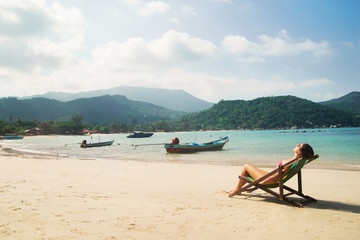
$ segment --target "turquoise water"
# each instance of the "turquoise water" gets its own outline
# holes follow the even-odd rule
[[[265,166],[275,166],[280,160],[292,158],[293,154],[293,149],[296,145],[304,142],[309,143],[320,157],[313,165],[351,165],[360,170],[360,128],[339,128],[335,129],[317,129],[291,130],[245,131],[190,132],[172,133],[155,133],[151,138],[135,139],[126,138],[127,134],[117,134],[82,136],[48,136],[26,137],[22,140],[6,140],[0,141],[1,149],[8,148],[26,153],[86,159],[108,159],[122,161],[132,160],[154,162],[193,162],[213,164],[240,165],[248,162]],[[169,143],[173,137],[178,137],[182,143],[189,142],[206,142],[230,135],[230,140],[222,150],[213,152],[203,152],[188,154],[176,154],[166,153],[162,143]],[[107,147],[81,149],[79,143],[85,139],[89,142],[115,140],[114,145]],[[157,145],[141,145],[143,144],[159,144]]]

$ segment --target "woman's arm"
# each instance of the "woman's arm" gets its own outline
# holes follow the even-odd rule
[[[275,183],[279,181],[279,177],[278,173],[276,173],[271,176],[260,182],[260,184],[266,185]],[[279,166],[282,166],[295,159],[286,159],[288,160],[284,160],[280,162],[279,161]],[[283,171],[283,175],[285,175],[289,170],[291,166],[292,165],[288,166],[281,171]]]

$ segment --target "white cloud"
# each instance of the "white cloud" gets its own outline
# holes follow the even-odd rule
[[[138,7],[142,5],[142,0],[123,0],[123,2],[130,6],[134,6]]]
[[[92,57],[96,63],[106,68],[117,70],[136,70],[145,70],[150,68],[153,64],[151,60],[153,58],[149,50],[145,41],[141,38],[134,38],[122,43],[116,42],[110,42],[96,47],[92,54]]]
[[[42,0],[15,0],[13,1],[1,1],[0,6],[0,33],[10,36],[29,36],[33,34],[40,34],[49,31],[53,31],[59,34],[77,34],[85,32],[83,28],[85,21],[80,11],[74,7],[67,9],[63,7],[60,3],[54,2],[52,6],[48,6],[46,1]]]
[[[213,56],[216,52],[216,46],[210,42],[199,38],[192,37],[188,34],[184,33],[179,33],[172,30],[163,35],[161,38],[147,42],[141,38],[130,39],[125,42],[110,42],[96,47],[96,48],[93,52],[93,59],[104,66],[109,66],[114,69],[119,69],[146,70],[152,67],[167,66],[180,63],[196,61]]]
[[[223,40],[222,45],[225,49],[226,50],[232,53],[236,53],[240,55],[259,55],[261,52],[261,46],[255,43],[253,43],[246,39],[246,38],[247,37],[230,35],[231,36],[226,36]]]
[[[10,11],[8,11],[5,9],[1,10],[0,11],[0,16],[1,22],[15,23],[19,23],[20,20],[19,16],[14,13]]]
[[[158,87],[173,89],[183,89],[193,95],[197,97],[211,101],[217,102],[223,94],[229,90],[227,86],[232,86],[235,88],[231,88],[235,91],[236,78],[227,77],[221,77],[199,72],[187,72],[180,68],[176,67],[168,70],[158,78],[157,83]]]
[[[182,12],[188,15],[197,16],[197,14],[193,8],[185,6],[182,7]]]
[[[79,10],[74,7],[70,8],[66,8],[56,1],[49,7],[46,1],[40,0],[15,0],[13,1],[0,1],[0,41],[1,45],[0,52],[0,64],[7,67],[23,71],[32,71],[35,69],[41,69],[63,67],[69,64],[73,64],[76,59],[75,51],[84,49],[83,44],[83,39],[85,20]]]
[[[24,54],[27,48],[26,44],[19,39],[14,38],[10,37],[4,37],[0,36],[0,66],[17,68],[18,69],[22,69],[22,70],[26,69],[28,64],[27,63],[28,60]]]
[[[355,47],[354,43],[347,41],[343,42],[341,42],[342,45],[347,47],[350,48],[354,48]]]
[[[148,43],[150,50],[153,54],[166,61],[180,61],[184,60],[191,61],[200,59],[212,56],[216,53],[216,46],[209,41],[198,38],[192,37],[186,33],[181,33],[171,30],[164,34],[160,39],[156,39]]]
[[[1,85],[0,92],[2,96],[24,96],[29,95],[34,93],[34,86],[36,86],[36,90],[39,91],[48,89],[52,89],[43,87],[47,86],[45,78],[37,73],[35,68],[32,69],[35,71],[24,73],[24,72],[2,66],[0,66],[0,73]]]
[[[74,63],[77,58],[74,52],[82,48],[82,37],[73,37],[75,38],[65,39],[58,43],[54,42],[47,38],[43,39],[39,39],[34,41],[32,41],[28,44],[28,48],[26,54],[29,58],[34,60],[37,59],[41,65],[46,66],[51,66],[53,61],[56,67],[64,67]]]
[[[299,82],[299,85],[302,87],[324,87],[333,83],[329,80],[325,78],[321,78],[323,79],[310,79]]]
[[[72,35],[76,35],[83,34],[85,31],[84,27],[86,23],[86,22],[80,10],[74,7],[66,9],[60,3],[56,2],[54,2],[52,8],[48,10],[48,13],[51,17],[54,23],[52,27],[54,31],[55,32],[59,34]]]
[[[246,37],[237,35],[232,35],[226,36],[223,40],[222,45],[225,50],[233,54],[240,56],[272,57],[291,56],[299,55],[307,52],[312,53],[317,56],[321,56],[331,54],[330,44],[325,41],[319,42],[321,43],[316,43],[308,39],[300,41],[293,41],[287,34],[286,30],[281,30],[277,37],[262,35],[258,37],[259,42],[253,42],[249,41]]]
[[[167,12],[170,8],[170,5],[161,1],[153,1],[155,2],[151,2],[143,4],[141,8],[139,10],[139,14],[143,16],[150,16],[158,14],[163,14]]]
[[[168,19],[170,22],[177,23],[179,22],[179,19],[175,18],[170,18]]]
[[[169,4],[162,1],[153,1],[144,3],[142,0],[123,0],[123,2],[137,11],[137,13],[141,16],[147,17],[155,15],[163,14],[167,13],[170,9],[171,7]]]
[[[38,34],[48,29],[51,20],[47,14],[47,8],[46,4],[42,1],[0,1],[0,34],[9,36],[18,37],[28,36],[32,34]]]
[[[238,61],[242,63],[262,63],[266,62],[264,58],[259,56],[251,56],[247,57],[240,57],[236,58],[237,60]]]
[[[221,2],[230,3],[232,1],[230,0],[212,0],[216,2]]]

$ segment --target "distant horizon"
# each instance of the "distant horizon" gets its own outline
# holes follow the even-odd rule
[[[198,99],[206,102],[215,104],[223,100],[227,101],[238,100],[251,101],[259,98],[268,97],[269,97],[292,96],[312,101],[317,103],[324,102],[340,98],[352,93],[356,93],[360,92],[355,90],[345,94],[339,97],[334,98],[322,101],[314,101],[310,99],[300,97],[295,95],[287,94],[281,95],[261,96],[251,99],[220,99],[216,102],[209,102],[203,99],[197,97],[193,95],[182,89],[171,89],[161,88],[133,86],[125,86],[121,85],[123,86],[119,86],[111,88],[99,89],[87,91],[69,92],[55,91],[51,91],[40,94],[36,94],[27,96],[12,96],[0,97],[0,99],[3,98],[12,97],[20,99],[22,98],[26,99],[27,98],[32,98],[45,95],[50,93],[67,94],[74,94],[89,93],[99,91],[104,91],[113,89],[121,87],[143,88],[154,89],[168,90],[172,91],[176,91],[178,90],[183,91]],[[112,95],[119,95],[117,94],[109,94]]]

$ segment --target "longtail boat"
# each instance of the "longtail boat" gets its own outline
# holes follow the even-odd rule
[[[172,143],[166,144],[163,146],[165,147],[167,152],[172,153],[190,153],[202,151],[210,151],[221,150],[224,146],[229,140],[229,136],[227,136],[217,140],[205,143],[188,143],[180,144],[178,139],[174,138]]]
[[[110,141],[102,142],[91,143],[87,143],[85,139],[81,144],[80,147],[83,148],[99,147],[105,146],[109,146],[113,144],[114,140]]]
[[[10,133],[5,133],[4,136],[0,136],[0,139],[5,140],[17,140],[22,139],[25,137],[21,135],[17,135]]]

